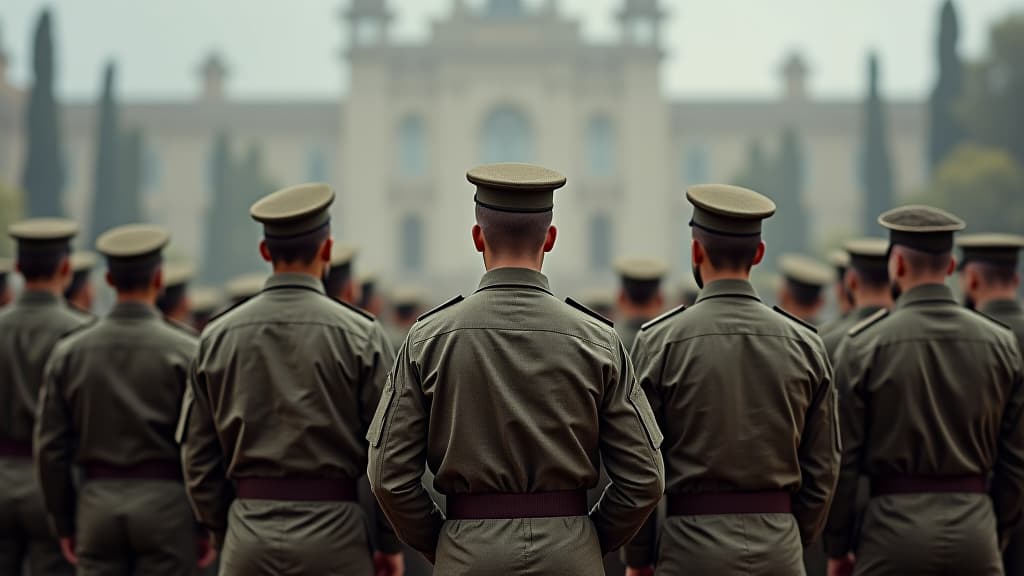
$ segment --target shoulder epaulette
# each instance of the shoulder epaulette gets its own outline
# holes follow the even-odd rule
[[[370,321],[371,322],[376,322],[377,318],[372,314],[367,311],[360,308],[342,300],[331,298],[331,300]]]
[[[640,330],[644,331],[686,310],[686,305],[680,305],[666,312],[643,324]]]
[[[66,331],[62,334],[60,336],[61,339],[65,339],[70,337],[76,334],[92,327],[98,322],[99,318],[94,316],[90,319]]]
[[[589,308],[581,303],[570,297],[565,299],[565,303],[574,308],[583,312],[588,315],[613,328],[614,328],[614,322],[610,319]]]
[[[852,326],[847,332],[848,336],[852,337],[856,336],[871,326],[885,318],[890,314],[889,310],[883,308]]]
[[[213,314],[207,322],[208,325],[219,319],[240,306],[245,303],[249,301],[249,299],[245,299],[225,306]]]
[[[1010,330],[1014,330],[1010,326],[995,318],[986,314],[985,313],[973,308],[969,309],[978,315],[995,324],[1005,329]]]
[[[465,299],[462,295],[457,295],[438,306],[424,313],[417,318],[418,322],[442,310],[459,303]]]
[[[774,306],[773,310],[779,313],[793,321],[811,330],[815,335],[818,331],[817,328],[813,325],[797,317],[785,310],[778,306]]]
[[[174,329],[194,337],[199,337],[199,332],[191,326],[175,320],[167,318],[164,318],[164,323]]]

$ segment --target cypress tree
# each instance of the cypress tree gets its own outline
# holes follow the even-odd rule
[[[930,116],[929,157],[932,173],[936,171],[939,165],[964,138],[964,133],[954,113],[954,108],[963,91],[964,71],[957,49],[959,34],[958,18],[952,0],[946,0],[941,11],[941,19],[937,50],[939,77],[930,97],[929,108]]]
[[[116,216],[116,225],[139,222],[143,220],[143,212],[141,204],[142,174],[142,169],[144,142],[140,129],[131,129],[120,136],[117,154],[117,196],[116,205],[112,209]]]
[[[26,129],[27,154],[22,177],[22,183],[25,194],[26,214],[31,217],[62,216],[64,212],[63,200],[64,170],[61,146],[61,137],[58,106],[54,94],[54,64],[51,17],[49,10],[44,10],[40,15],[35,32],[33,50],[33,63],[34,79],[27,108]]]
[[[767,223],[775,230],[773,251],[777,253],[790,252],[806,252],[808,247],[807,219],[803,201],[803,160],[799,135],[793,127],[787,127],[780,133],[779,154],[777,161],[777,189],[773,198],[778,206],[778,213]]]
[[[862,171],[863,201],[863,232],[867,235],[876,235],[881,233],[881,229],[877,222],[877,217],[883,212],[891,208],[893,203],[893,190],[891,160],[889,155],[888,136],[884,106],[880,93],[879,80],[879,60],[877,54],[871,53],[868,59],[868,92],[864,105],[863,120],[862,147],[861,156],[863,160]]]
[[[120,213],[121,207],[119,198],[117,157],[120,137],[118,112],[113,92],[116,70],[114,62],[109,62],[105,65],[102,95],[98,106],[99,110],[94,177],[94,187],[90,233],[90,246],[94,245],[96,238],[107,230],[122,223]]]

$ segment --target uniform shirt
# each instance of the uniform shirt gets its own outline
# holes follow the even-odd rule
[[[100,464],[127,467],[155,461],[178,463],[180,454],[174,435],[186,387],[188,368],[198,346],[195,338],[165,322],[156,308],[144,303],[117,303],[107,317],[61,341],[55,348],[47,365],[36,427],[37,468],[47,509],[60,535],[73,534],[75,506],[72,465]]]
[[[1021,358],[1013,335],[984,316],[960,307],[947,286],[934,284],[915,287],[901,296],[893,313],[849,338],[841,349],[836,364],[836,381],[842,395],[843,463],[837,494],[826,532],[826,546],[830,557],[842,557],[854,547],[855,494],[859,474],[871,477],[910,476],[992,476],[991,493],[1001,536],[1018,519],[1024,499],[1024,427],[1020,417],[1024,404]]]
[[[847,336],[849,330],[872,315],[879,312],[883,308],[876,306],[865,306],[856,308],[834,324],[827,330],[821,332],[821,338],[828,354],[830,360],[834,361],[839,347]]]
[[[446,496],[483,493],[526,493],[590,489],[597,483],[602,460],[613,483],[591,514],[604,553],[617,548],[630,538],[659,500],[663,486],[663,469],[659,449],[661,438],[647,402],[636,384],[624,347],[611,326],[554,298],[544,275],[533,270],[503,267],[485,273],[477,292],[465,300],[423,317],[413,328],[399,356],[370,434],[371,452],[370,480],[375,494],[403,540],[430,558],[434,555],[443,519],[420,483],[425,461],[435,476],[434,485]]]
[[[32,439],[39,390],[42,384],[45,364],[52,350],[60,338],[87,323],[86,319],[70,311],[62,298],[48,292],[25,290],[12,305],[0,312],[0,440],[29,444]]]
[[[366,434],[394,357],[380,324],[360,311],[326,297],[320,280],[304,274],[276,274],[268,280],[263,292],[209,323],[201,336],[198,354],[190,372],[190,389],[180,425],[186,482],[199,521],[217,535],[226,529],[228,509],[234,497],[231,480],[246,478],[300,478],[359,479],[365,472],[367,461]],[[391,551],[398,544],[382,533],[379,549]]]
[[[631,318],[619,324],[616,329],[627,351],[632,351],[636,338],[641,328],[651,318]]]
[[[1013,300],[998,300],[989,302],[979,307],[979,311],[983,314],[1009,327],[1014,333],[1018,341],[1020,351],[1024,354],[1024,307],[1020,302]]]
[[[664,448],[667,494],[778,491],[792,492],[792,510],[804,544],[814,539],[822,530],[832,496],[839,465],[839,433],[831,369],[823,345],[812,329],[764,305],[749,282],[741,280],[717,280],[706,285],[694,306],[648,324],[639,334],[633,353],[638,379],[646,392],[666,438]],[[626,551],[629,566],[645,566],[653,564],[657,531],[652,518]]]

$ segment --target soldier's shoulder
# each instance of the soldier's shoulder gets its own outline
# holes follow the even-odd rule
[[[167,339],[180,346],[189,347],[193,347],[198,341],[199,333],[193,327],[178,321],[164,317],[163,326]]]
[[[997,318],[976,309],[972,308],[968,311],[973,312],[973,316],[983,324],[1005,330],[1012,331],[1013,329],[1010,325]]]
[[[773,310],[785,318],[792,323],[809,331],[813,334],[817,334],[818,330],[815,326],[799,318],[778,306],[773,306]]]
[[[377,320],[376,316],[358,307],[338,299],[328,297],[328,300],[331,302],[341,310],[343,314],[365,324],[375,324]]]
[[[567,297],[564,302],[571,308],[594,320],[595,320],[609,328],[614,328],[614,322],[610,319],[586,306],[578,301],[570,297]]]
[[[846,331],[845,335],[852,338],[856,338],[878,325],[884,320],[890,317],[890,311],[883,308],[854,324]]]
[[[444,312],[453,310],[458,304],[462,303],[466,299],[460,294],[451,298],[439,305],[423,313],[417,318],[416,323],[418,324],[428,319],[437,317]]]
[[[687,307],[684,305],[680,305],[666,312],[643,324],[640,329],[641,332],[645,332],[686,311]]]

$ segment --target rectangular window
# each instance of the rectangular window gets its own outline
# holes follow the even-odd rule
[[[423,272],[424,266],[424,256],[425,252],[423,222],[419,214],[407,214],[402,218],[400,228],[400,253],[399,257],[401,268],[404,272],[413,273]]]
[[[592,216],[590,223],[590,265],[593,270],[604,270],[610,268],[613,255],[613,227],[611,219],[607,214],[599,213]]]

